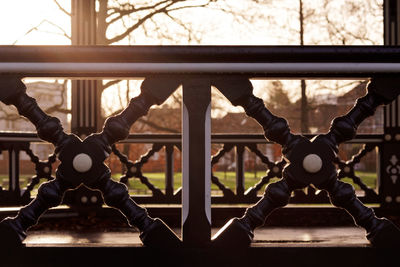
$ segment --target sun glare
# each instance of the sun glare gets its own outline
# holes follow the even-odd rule
[[[0,25],[3,25],[0,29],[0,45],[9,45],[13,44],[20,45],[69,45],[70,41],[64,34],[70,36],[70,17],[60,11],[53,1],[45,0],[29,1],[31,0],[12,0],[14,1],[1,0],[0,19]],[[68,9],[70,1],[62,0],[60,3],[69,3],[64,5]]]

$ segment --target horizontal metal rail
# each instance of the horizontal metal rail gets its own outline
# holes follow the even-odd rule
[[[349,62],[400,63],[400,47],[396,46],[0,46],[0,62],[105,62],[109,63],[114,62],[166,63],[170,62],[175,63],[209,62],[212,63],[223,62],[230,63],[279,62],[283,63],[304,62],[309,62],[313,63],[320,62]]]
[[[216,75],[227,74],[240,74],[252,77],[275,78],[299,78],[303,77],[312,78],[365,78],[380,74],[400,73],[400,48],[383,46],[227,46],[78,46],[0,46],[0,75],[17,75],[24,77],[125,77],[133,78],[145,76],[151,74],[199,74]]]
[[[181,134],[130,134],[128,138],[120,142],[123,143],[160,143],[165,144],[172,143],[176,144],[181,143]],[[258,143],[260,144],[265,143],[273,143],[266,140],[264,136],[260,134],[211,134],[211,143]],[[30,132],[12,132],[0,131],[0,142],[43,142],[37,135],[36,133]],[[361,134],[346,143],[380,143],[384,141],[384,136],[380,134]],[[314,135],[306,134],[305,136],[311,139]]]
[[[103,77],[105,78],[118,77],[130,78],[143,76],[148,74],[244,74],[257,77],[266,76],[265,78],[299,78],[303,77],[314,78],[328,78],[339,77],[353,79],[370,77],[374,75],[400,72],[400,63],[291,63],[188,63],[40,63],[22,62],[16,63],[12,62],[2,63],[0,65],[0,72],[8,74],[16,74],[25,77],[77,77],[90,78]]]

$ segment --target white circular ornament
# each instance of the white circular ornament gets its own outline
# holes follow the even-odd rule
[[[72,164],[73,164],[73,168],[78,172],[79,172],[83,173],[89,171],[92,166],[92,160],[90,156],[84,153],[80,153],[74,157]]]
[[[303,167],[307,172],[312,173],[316,173],[321,170],[322,166],[322,161],[320,157],[318,155],[314,154],[308,154],[303,160]]]

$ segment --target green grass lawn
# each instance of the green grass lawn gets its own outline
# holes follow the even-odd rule
[[[220,182],[224,184],[227,187],[235,191],[236,185],[236,176],[235,172],[214,172],[214,175],[219,178]],[[165,189],[165,174],[160,172],[155,173],[143,173],[149,179],[152,184],[161,189]],[[245,172],[245,188],[246,190],[254,185],[266,174],[265,171],[258,171],[255,176],[254,172]],[[129,181],[129,188],[132,193],[142,194],[146,194],[150,193],[146,186],[141,183],[139,179],[131,178]],[[376,173],[370,172],[356,172],[356,175],[358,175],[366,185],[372,188],[376,188]],[[181,185],[181,173],[175,173],[174,178],[174,190],[178,189]],[[213,194],[223,194],[218,189],[216,185],[212,184],[211,189]],[[351,179],[346,178],[342,180],[351,184],[357,189],[361,189],[356,184],[355,186]],[[115,180],[119,179],[120,175],[112,175]],[[270,179],[270,183],[279,180],[276,178]]]
[[[235,191],[236,183],[236,173],[231,171],[232,172],[214,172],[214,175],[219,178],[220,182],[233,191]],[[150,190],[136,178],[131,178],[129,181],[129,189],[132,194],[151,194]],[[162,172],[157,172],[153,173],[143,173],[150,181],[153,185],[163,190],[165,189],[165,174]],[[245,190],[256,184],[265,174],[265,171],[261,172],[245,172]],[[376,188],[376,173],[370,172],[356,172],[356,175],[358,175],[366,185],[372,188]],[[175,173],[174,178],[174,188],[175,190],[181,187],[181,173]],[[31,175],[20,175],[20,185],[23,189],[27,184]],[[8,175],[0,175],[0,185],[6,188],[8,183]],[[218,189],[216,185],[212,184],[211,189],[213,195],[223,194]],[[360,188],[354,184],[350,178],[346,178],[342,180],[351,183],[356,189]],[[118,181],[121,174],[114,174],[113,179]],[[37,190],[37,185],[32,194],[36,196]],[[270,182],[274,182],[278,180],[277,178],[273,178]],[[263,190],[259,192],[261,194]]]
[[[222,172],[215,172],[214,175],[218,177],[221,182],[227,187],[233,190],[235,189],[236,181],[236,176],[235,172],[227,172],[226,175]],[[160,172],[155,173],[144,173],[144,175],[150,180],[152,184],[161,189],[165,189],[165,174]],[[139,192],[147,190],[148,191],[147,187],[141,183],[139,179],[131,178],[129,181],[129,186],[130,190],[138,190]],[[254,178],[254,173],[246,172],[245,175],[245,187],[246,189],[254,185],[260,178]],[[175,190],[181,187],[181,173],[175,173],[174,178],[174,188]],[[212,184],[211,188],[214,194],[219,192],[217,185]],[[262,177],[266,172],[258,172],[256,177]],[[117,180],[121,176],[117,175],[113,175],[113,178]]]

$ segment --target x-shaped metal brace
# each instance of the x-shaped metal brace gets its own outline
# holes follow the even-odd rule
[[[65,133],[59,120],[44,113],[33,98],[27,95],[25,84],[17,77],[0,77],[0,100],[6,104],[16,106],[20,115],[25,116],[35,125],[40,138],[51,143],[55,146],[55,153],[61,163],[56,171],[56,178],[39,186],[37,197],[26,206],[21,208],[16,217],[4,219],[0,224],[1,246],[13,247],[22,245],[22,241],[26,238],[26,231],[32,226],[36,224],[42,214],[50,208],[60,204],[66,190],[76,188],[83,184],[90,188],[100,190],[106,204],[119,210],[127,219],[131,226],[136,226],[141,233],[140,238],[145,245],[153,247],[167,246],[172,247],[180,247],[181,241],[169,227],[158,218],[151,218],[145,209],[139,206],[130,198],[126,185],[115,181],[111,179],[111,170],[103,163],[112,151],[111,146],[115,143],[128,137],[130,127],[138,118],[146,114],[152,105],[162,103],[179,87],[180,81],[160,75],[156,77],[149,77],[141,84],[141,94],[130,101],[129,106],[118,115],[108,118],[105,122],[102,132],[93,134],[82,140],[77,135]]]
[[[359,99],[351,110],[346,115],[333,119],[328,133],[319,135],[310,140],[303,136],[292,134],[286,120],[272,114],[265,106],[263,101],[253,95],[253,86],[247,78],[238,77],[232,78],[228,77],[216,79],[213,84],[235,105],[239,105],[243,107],[247,115],[253,118],[263,127],[266,139],[282,145],[282,152],[287,162],[283,172],[283,179],[267,186],[264,196],[253,206],[247,209],[243,217],[231,219],[212,239],[215,246],[248,246],[253,238],[255,228],[263,225],[267,217],[273,210],[287,205],[293,190],[300,189],[312,184],[319,189],[329,192],[331,203],[336,206],[345,209],[353,218],[356,224],[364,228],[367,233],[367,239],[375,246],[383,247],[400,246],[400,230],[392,222],[385,218],[377,218],[372,209],[365,206],[356,196],[353,186],[338,179],[336,168],[334,164],[339,144],[354,138],[357,128],[362,121],[373,114],[378,106],[392,102],[399,94],[398,86],[400,81],[399,77],[389,76],[373,77],[367,87],[367,94]]]

